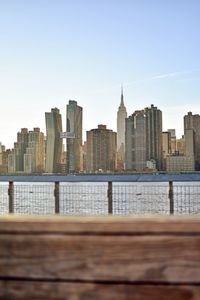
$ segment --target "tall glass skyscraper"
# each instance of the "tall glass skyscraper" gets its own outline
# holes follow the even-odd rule
[[[66,123],[66,132],[69,133],[74,134],[74,138],[68,138],[67,141],[67,169],[68,173],[77,173],[83,170],[82,146],[82,107],[78,106],[77,102],[73,100],[69,100],[69,102],[67,105],[67,110],[66,114],[67,118]]]
[[[61,115],[58,108],[54,108],[50,110],[52,111],[50,112],[46,112],[45,114],[46,126],[46,162],[45,171],[48,173],[58,173],[60,172],[60,168],[62,156],[62,145],[63,145],[61,137],[62,129],[62,120]]]

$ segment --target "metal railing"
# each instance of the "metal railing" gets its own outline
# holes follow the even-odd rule
[[[64,182],[56,180],[55,182],[16,182],[12,181],[6,182],[1,182],[0,187],[0,214],[14,213],[21,214],[32,214],[39,215],[50,214],[75,215],[103,215],[110,214],[117,215],[140,214],[200,214],[200,182],[175,182],[171,181],[165,182],[133,182],[129,181],[123,182],[106,181],[100,182],[95,181],[87,182]]]

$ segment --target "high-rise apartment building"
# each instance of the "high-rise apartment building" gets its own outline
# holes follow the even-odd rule
[[[177,152],[181,155],[185,155],[185,137],[184,134],[181,138],[177,139],[176,140],[176,146]]]
[[[1,141],[0,144],[0,166],[3,165],[3,158],[5,151],[6,150],[4,145],[2,145]]]
[[[23,128],[20,130],[22,131],[17,133],[17,142],[14,143],[14,148],[8,156],[8,172],[11,173],[20,172],[24,172],[24,155],[28,146],[28,130],[27,128]]]
[[[116,133],[106,128],[106,125],[98,125],[98,128],[87,131],[87,139],[86,148],[87,146],[86,155],[86,168],[88,172],[96,172],[101,171],[99,172],[114,171],[116,168]]]
[[[0,153],[4,152],[5,150],[5,146],[1,144],[3,143],[0,142]]]
[[[184,116],[184,135],[186,129],[193,129],[195,134],[194,145],[195,143],[195,168],[196,170],[200,170],[200,115],[198,114],[193,115],[192,112],[188,112],[188,114]]]
[[[0,142],[0,174],[7,174],[8,172],[8,156],[11,152],[11,150],[9,149],[6,150],[5,146],[3,146]]]
[[[69,100],[69,102],[67,105],[67,110],[66,117],[67,115],[66,125],[66,129],[67,133],[71,133],[75,135],[73,139],[69,138],[67,140],[67,169],[69,173],[77,173],[83,170],[82,139],[82,107],[78,106],[77,102],[73,100]]]
[[[29,173],[40,173],[44,172],[45,168],[45,160],[44,162],[45,154],[44,152],[45,148],[44,133],[40,132],[40,128],[34,128],[34,130],[33,131],[29,131],[28,138],[28,145],[26,149],[26,151],[24,155],[24,172]]]
[[[143,171],[146,167],[152,169],[156,169],[161,170],[162,166],[162,112],[152,105],[150,107],[140,111],[136,111],[133,115],[126,119],[126,169],[128,170]]]
[[[153,105],[150,106],[152,107],[146,108],[145,107],[146,125],[146,139],[147,159],[148,161],[155,160],[157,169],[160,170],[162,169],[162,112]]]
[[[9,174],[13,174],[16,173],[16,162],[15,149],[12,149],[8,155],[8,172]],[[16,144],[15,142],[14,146]]]
[[[185,132],[185,155],[181,154],[177,151],[174,155],[174,152],[173,154],[166,157],[166,170],[169,172],[178,172],[194,171],[195,167],[194,153],[195,145],[195,133],[193,129],[186,129]]]
[[[177,149],[176,148],[176,130],[174,129],[169,129],[167,130],[170,134],[171,138],[170,137],[171,141],[171,154],[175,154]]]
[[[144,170],[146,166],[146,160],[147,156],[146,149],[146,117],[143,109],[142,111],[137,111],[135,112],[130,116],[126,119],[126,170],[132,170],[137,171],[139,172]]]
[[[22,128],[21,131],[17,133],[17,142],[14,143],[14,149],[7,152],[8,173],[19,173],[23,172],[28,173],[40,173],[44,172],[44,135],[39,128],[34,128],[34,130],[29,132],[27,128]]]
[[[127,113],[126,108],[124,104],[123,87],[121,90],[121,100],[120,105],[118,109],[117,116],[117,167],[119,170],[123,170],[124,169],[125,157],[125,121],[127,117]]]
[[[58,108],[53,108],[52,107],[51,112],[46,112],[45,114],[46,126],[46,157],[45,168],[45,172],[50,173],[60,173],[60,168],[62,159],[62,155],[63,143],[61,138],[62,128],[62,120],[61,115]]]
[[[195,152],[195,133],[194,129],[186,129],[185,132],[185,155],[188,156],[193,157],[194,160]]]
[[[162,158],[163,158],[162,169],[165,170],[166,170],[166,157],[170,155],[171,155],[172,152],[171,147],[171,132],[167,131],[168,132],[162,132],[162,149],[163,153]]]

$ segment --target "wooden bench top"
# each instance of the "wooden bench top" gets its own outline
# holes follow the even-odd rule
[[[0,299],[68,299],[72,300],[103,299],[128,299],[141,300],[145,299],[158,300],[200,299],[200,217],[194,217],[151,216],[141,217],[118,217],[114,216],[96,217],[71,217],[61,216],[31,217],[9,215],[0,217]]]

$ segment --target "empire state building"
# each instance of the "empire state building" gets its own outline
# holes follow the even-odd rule
[[[127,117],[127,113],[126,108],[124,104],[123,87],[121,87],[121,100],[120,105],[118,109],[117,116],[117,166],[120,171],[120,169],[122,170],[124,169],[125,155],[125,121]]]

